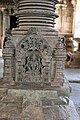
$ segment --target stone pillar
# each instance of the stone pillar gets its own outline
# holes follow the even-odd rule
[[[74,12],[73,8],[73,4],[70,2],[63,2],[61,3],[57,5],[56,4],[57,12],[58,16],[59,14],[59,19],[58,17],[56,27],[59,31],[59,33],[63,35],[68,34],[72,34],[73,26],[73,12]]]
[[[10,27],[10,22],[9,13],[9,9],[3,9],[3,38],[2,45],[5,37],[6,28],[7,29],[11,28]]]
[[[48,37],[50,37],[48,38],[53,37],[54,34],[56,38],[57,33],[54,29],[55,21],[56,18],[58,17],[55,12],[55,4],[59,3],[58,2],[57,0],[53,1],[53,0],[50,1],[46,0],[39,0],[41,1],[33,0],[34,1],[26,0],[21,0],[19,1],[18,2],[18,11],[16,15],[17,15],[19,22],[19,28],[17,28],[12,31],[13,35],[18,34],[16,35],[21,35],[26,33],[29,29],[30,27],[34,27],[42,29],[41,30],[42,36]]]
[[[62,4],[64,3],[56,5],[56,11],[59,16],[59,18],[57,18],[56,24],[56,28],[57,28],[60,34],[65,33],[65,26],[66,16],[65,12],[66,14],[66,4]]]
[[[57,18],[55,28],[58,29],[59,32],[62,32],[62,6],[59,4],[56,5],[56,11],[58,15],[59,13],[59,17]]]
[[[1,20],[1,10],[0,13],[0,50],[1,48],[1,38],[2,40],[1,36],[2,34],[1,27],[2,29]]]
[[[80,26],[79,28],[80,24],[80,19],[79,14],[80,16],[79,12],[80,14],[80,0],[76,0],[76,2],[74,4],[74,18],[73,31],[74,39],[77,40],[78,44],[80,44]],[[72,62],[71,60],[70,67],[73,68],[80,68],[80,49],[78,46],[78,52],[77,50],[75,55],[74,53],[74,57]]]
[[[67,3],[66,12],[66,24],[65,29],[66,33],[70,33],[68,34],[72,33],[73,25],[73,6],[71,2],[69,2]]]
[[[1,9],[1,48],[3,48],[3,11]]]
[[[19,11],[18,15],[19,19],[19,26],[22,27],[28,27],[26,28],[30,27],[29,28],[33,26],[39,27],[43,26],[41,27],[45,28],[49,29],[47,28],[52,28],[53,30],[54,23],[54,19],[58,16],[54,13],[55,7],[54,5],[58,2],[56,1],[50,1],[50,2],[46,0],[47,1],[41,1],[43,0],[39,1],[35,0],[34,1],[24,0],[23,1],[19,1],[19,7],[18,5]],[[54,17],[51,16],[54,15]],[[41,20],[41,21],[39,20],[40,18]],[[26,4],[26,8],[25,6]],[[36,11],[35,9],[36,7]]]
[[[3,9],[3,40],[5,37],[6,24],[7,26],[6,21],[5,9]]]
[[[75,8],[74,19],[74,27],[73,31],[74,35],[74,38],[80,38],[80,26],[79,28],[80,24],[80,19],[79,15],[80,11],[80,0],[76,0],[78,1],[75,3],[77,3]]]
[[[18,10],[17,14],[19,21],[19,27],[13,30],[11,35],[7,36],[7,40],[4,41],[3,58],[4,56],[4,75],[3,80],[8,82],[9,83],[15,80],[14,85],[13,87],[12,84],[7,84],[12,88],[11,91],[10,95],[14,96],[17,95],[23,96],[23,104],[22,111],[21,115],[19,112],[18,116],[22,115],[22,119],[35,120],[62,120],[66,119],[67,120],[67,116],[66,111],[64,114],[64,112],[66,108],[62,106],[69,104],[68,103],[68,99],[65,98],[70,95],[68,93],[63,91],[69,91],[69,87],[65,88],[64,84],[64,78],[63,74],[64,70],[64,58],[65,56],[62,42],[57,40],[59,39],[58,34],[54,28],[54,23],[55,19],[57,16],[55,13],[55,4],[58,3],[57,0],[14,0],[18,2]],[[54,78],[53,83],[51,82],[52,74],[52,69],[54,69],[54,65],[51,64],[57,63],[56,64],[56,65],[54,73],[55,80]],[[55,55],[54,54],[53,50],[54,52],[55,46],[56,48]],[[13,117],[14,119],[15,117],[15,112]],[[58,42],[57,47],[56,46],[57,41]],[[15,95],[14,91],[16,91]],[[14,89],[17,88],[17,90]],[[15,70],[15,75],[14,73]]]
[[[9,21],[9,9],[7,8],[5,8],[3,12],[4,16],[4,29],[7,29],[5,28],[9,29],[9,24],[10,26]]]

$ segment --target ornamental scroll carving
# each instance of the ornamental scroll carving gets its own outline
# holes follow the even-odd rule
[[[52,54],[51,49],[49,45],[46,40],[42,39],[37,31],[34,32],[34,29],[31,35],[31,32],[29,30],[30,34],[30,35],[28,35],[18,43],[16,51],[16,77],[17,81],[24,81],[39,82],[45,81],[48,82],[50,78],[50,67]]]

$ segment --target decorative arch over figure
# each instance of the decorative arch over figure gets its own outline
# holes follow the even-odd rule
[[[40,37],[40,35],[36,28],[31,28],[28,32],[25,38],[22,39],[18,44],[16,48],[16,80],[19,81],[37,82],[49,82],[50,76],[50,65],[51,61],[52,53],[51,49],[48,43],[47,42],[47,41]]]

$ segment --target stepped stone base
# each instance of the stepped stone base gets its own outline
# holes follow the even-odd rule
[[[75,120],[76,117],[76,120],[79,120],[79,117],[72,102],[70,101],[69,105],[66,103],[65,105],[65,100],[62,98],[58,96],[57,91],[53,90],[30,90],[14,89],[0,88],[0,120]],[[73,114],[74,112],[74,116]]]

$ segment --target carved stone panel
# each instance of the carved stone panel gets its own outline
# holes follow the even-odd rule
[[[42,39],[39,34],[40,33],[35,32],[31,34],[30,32],[30,35],[28,35],[18,43],[16,51],[16,80],[19,81],[25,81],[40,82],[44,81],[48,82],[49,80],[50,74],[50,70],[49,66],[50,68],[51,56],[52,58],[51,53],[52,55],[51,49],[47,42],[45,41],[47,40]]]

